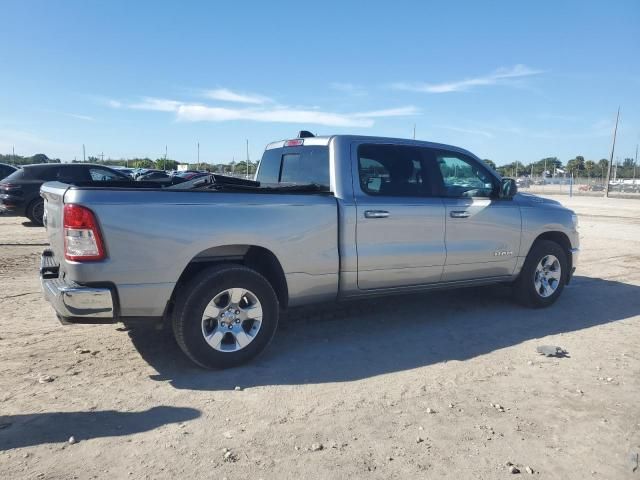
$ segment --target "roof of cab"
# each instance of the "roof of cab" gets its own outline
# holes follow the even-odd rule
[[[412,139],[374,136],[354,135],[331,135],[327,136],[318,136],[303,138],[299,138],[282,140],[270,143],[266,146],[265,150],[285,147],[285,142],[292,140],[302,140],[302,146],[328,146],[332,139],[342,139],[350,141],[359,142],[386,143],[406,145],[412,145],[437,149],[454,151],[465,154],[478,159],[476,155],[463,148],[451,145],[425,141]]]

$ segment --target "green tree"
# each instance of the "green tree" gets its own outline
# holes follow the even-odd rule
[[[168,170],[176,170],[179,163],[178,161],[171,159],[158,158],[155,162],[156,166],[161,169]]]
[[[496,163],[489,159],[483,159],[484,162],[494,170],[496,170]]]
[[[149,158],[143,158],[141,159],[132,159],[130,163],[130,165],[134,168],[146,168],[151,169],[156,168],[155,162],[154,162]]]
[[[585,161],[583,156],[576,156],[575,158],[567,162],[567,169],[575,175],[573,176],[578,176],[581,172],[585,170]]]
[[[587,160],[584,165],[586,173],[587,173],[587,177],[591,178],[596,172],[596,168],[597,166],[595,162],[591,160]]]

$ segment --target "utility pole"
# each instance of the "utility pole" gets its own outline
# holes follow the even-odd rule
[[[605,198],[609,197],[609,184],[613,162],[617,132],[620,110],[619,106],[617,113],[616,120],[613,137],[612,148],[607,173],[605,187]]]
[[[12,147],[12,159],[14,164],[16,164],[15,152],[15,148],[13,144]],[[637,156],[637,151],[636,153],[636,158]]]
[[[199,142],[197,142],[197,156],[198,168],[200,168],[200,151]]]
[[[246,140],[246,171],[247,179],[249,176],[249,142],[247,138]]]
[[[636,175],[636,171],[638,159],[638,143],[636,146],[635,158],[634,165],[634,169],[633,178],[635,181]]]
[[[163,171],[166,167],[167,155],[167,145],[165,145],[165,151],[163,165]]]
[[[416,135],[416,125],[414,122],[413,131],[413,138],[415,141]]]
[[[104,162],[104,154],[105,153],[101,152],[101,160],[103,164]]]
[[[84,144],[82,145],[83,149],[83,163],[86,162],[85,146]]]

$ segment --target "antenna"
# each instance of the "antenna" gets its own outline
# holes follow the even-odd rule
[[[413,138],[415,141],[416,135],[416,125],[414,122],[413,131]]]
[[[609,197],[609,184],[611,173],[613,163],[613,159],[615,148],[618,124],[619,121],[620,107],[618,107],[613,137],[612,148],[607,173],[605,188],[605,198]]]
[[[84,143],[82,146],[83,148],[83,162],[86,162],[85,147]]]
[[[249,141],[250,140],[246,139],[246,156],[247,154],[246,161],[246,166],[247,178],[249,175]]]

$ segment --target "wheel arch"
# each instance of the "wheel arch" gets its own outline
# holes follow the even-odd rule
[[[529,248],[529,253],[534,245],[538,242],[542,240],[546,240],[551,241],[559,245],[564,251],[567,257],[568,265],[568,271],[571,272],[573,267],[573,260],[571,251],[572,245],[570,240],[567,234],[563,232],[559,231],[548,231],[540,234],[536,237]],[[570,278],[570,274],[569,276],[566,278]]]
[[[171,313],[177,292],[193,278],[205,269],[222,264],[230,264],[243,265],[256,271],[266,278],[274,289],[279,303],[282,308],[287,308],[289,298],[287,281],[281,263],[272,251],[262,246],[234,244],[212,247],[200,252],[192,258],[183,270],[175,286],[165,312],[165,316]]]

